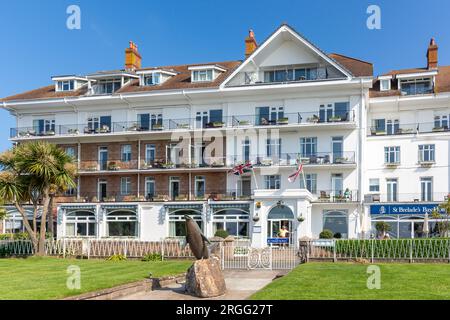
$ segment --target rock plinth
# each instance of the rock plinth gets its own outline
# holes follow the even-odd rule
[[[199,297],[204,298],[217,297],[226,293],[226,286],[223,274],[220,265],[220,261],[217,257],[213,256],[209,258],[195,261],[193,265],[188,269],[185,286],[186,293]]]

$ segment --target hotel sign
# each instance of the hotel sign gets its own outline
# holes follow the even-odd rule
[[[397,204],[375,205],[370,205],[370,214],[374,215],[381,214],[388,214],[386,215],[392,214],[396,215],[409,214],[427,214],[425,213],[431,214],[434,209],[438,207],[439,203],[431,204],[413,204],[410,203],[406,204]],[[440,213],[446,213],[444,211]]]
[[[289,238],[268,238],[267,241],[268,244],[289,244]]]

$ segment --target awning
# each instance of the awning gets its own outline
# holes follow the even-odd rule
[[[133,205],[119,204],[109,204],[107,205],[101,205],[101,208],[107,210],[115,210],[122,209],[133,210],[137,212],[137,205]]]
[[[61,205],[60,208],[66,210],[96,210],[96,205]]]
[[[199,211],[201,212],[203,209],[203,204],[191,204],[187,203],[189,204],[165,204],[164,207],[170,211],[182,209],[190,209],[194,210]]]
[[[210,206],[213,210],[215,212],[224,209],[237,209],[248,212],[250,211],[250,204],[246,203],[224,203],[218,204],[214,203],[216,204],[210,204]]]

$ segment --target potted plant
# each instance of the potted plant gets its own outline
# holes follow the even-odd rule
[[[445,130],[446,129],[442,126],[437,126],[433,128],[432,131],[435,132],[441,132]]]
[[[262,204],[260,203],[262,202],[258,201],[255,203],[256,208],[260,209]]]
[[[340,164],[346,163],[348,160],[348,158],[344,157],[336,157],[335,159],[335,163]]]
[[[99,166],[92,164],[94,165],[91,165],[87,166],[86,170],[89,171],[97,171],[98,167]]]
[[[318,123],[320,118],[316,115],[312,115],[314,116],[307,118],[307,121],[313,123]]]
[[[108,166],[108,170],[115,171],[120,170],[120,166],[115,162],[110,162]]]
[[[297,221],[301,223],[302,222],[306,219],[302,216],[300,214],[297,218]]]
[[[91,200],[91,202],[99,202],[97,196],[93,196]]]
[[[167,162],[164,164],[163,165],[164,168],[167,169],[171,169],[175,168],[175,164],[169,161],[170,162]]]
[[[104,201],[107,202],[115,202],[115,197],[113,196],[108,196],[104,198]]]
[[[238,124],[241,126],[245,126],[250,125],[250,121],[248,120],[242,120],[238,121]]]
[[[285,117],[281,118],[280,118],[277,120],[277,124],[282,125],[287,124],[289,123],[289,119]]]
[[[258,215],[259,214],[255,214],[252,219],[254,222],[258,222],[260,219]]]

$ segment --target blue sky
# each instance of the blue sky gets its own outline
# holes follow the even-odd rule
[[[286,22],[326,52],[336,52],[374,62],[376,75],[394,69],[425,66],[426,47],[431,37],[435,37],[439,47],[439,65],[450,65],[450,1],[442,0],[413,1],[409,0],[393,0],[293,1],[280,0],[236,1],[197,0],[181,1],[148,1],[90,0],[84,1],[46,0],[30,1],[0,1],[0,38],[2,42],[0,53],[0,98],[50,84],[52,75],[71,74],[83,74],[95,71],[122,68],[124,61],[124,50],[130,39],[136,42],[143,57],[143,66],[152,66],[242,59],[244,54],[244,40],[249,28],[254,29],[258,41],[262,41],[282,23]],[[0,151],[9,147],[9,128],[15,126],[15,119],[2,109],[0,113]],[[66,25],[66,8],[73,3],[81,7],[81,30],[67,30]],[[366,26],[366,9],[373,3],[381,8],[382,30],[369,30]]]

